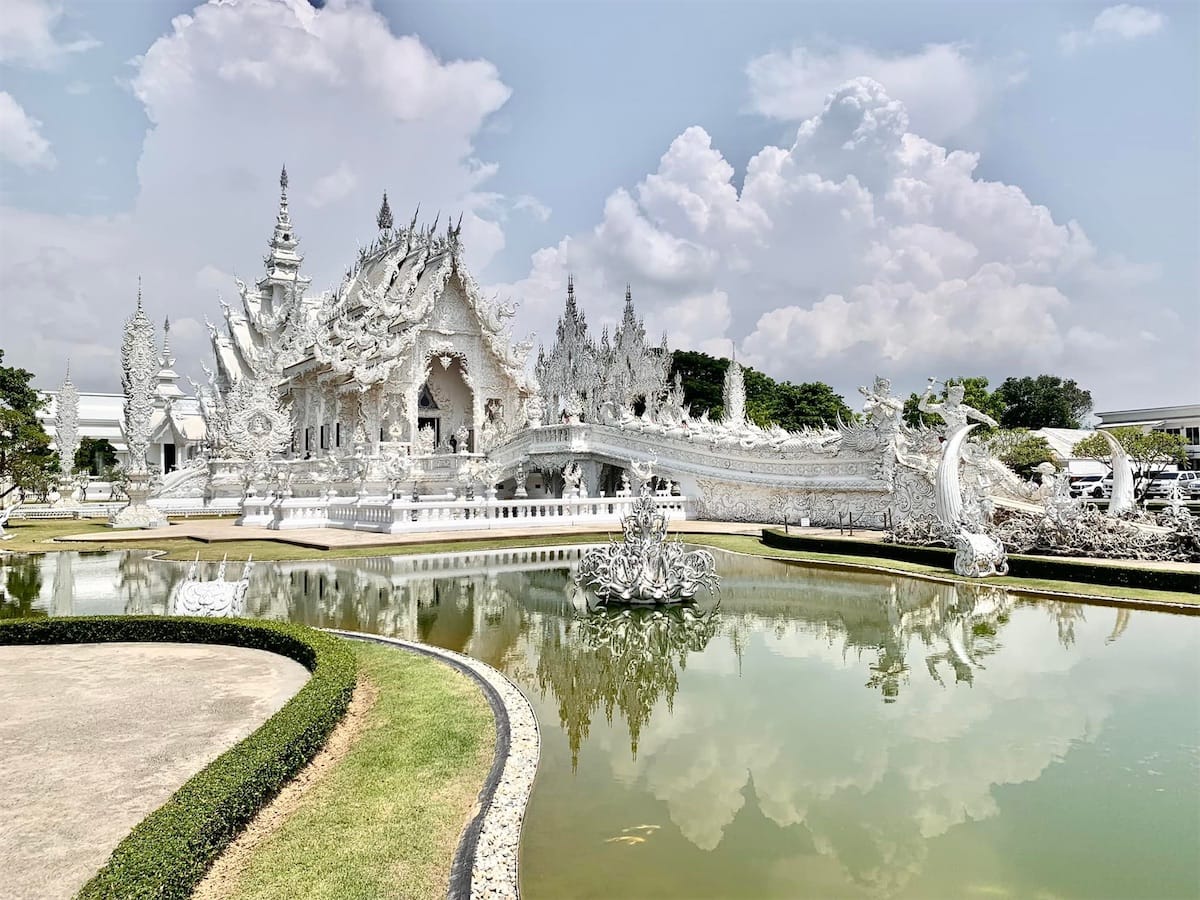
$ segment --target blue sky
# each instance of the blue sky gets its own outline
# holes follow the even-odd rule
[[[120,318],[128,313],[140,271],[152,313],[172,316],[180,367],[199,380],[205,352],[204,316],[219,320],[218,296],[237,298],[232,276],[256,278],[274,212],[278,163],[292,170],[293,212],[316,288],[332,288],[358,245],[371,240],[373,212],[385,187],[397,210],[467,209],[470,260],[483,287],[524,302],[517,330],[551,335],[569,268],[593,324],[612,322],[628,280],[652,331],[667,329],[674,345],[718,351],[735,340],[743,357],[778,377],[827,380],[847,394],[880,370],[907,391],[931,375],[1062,373],[1092,389],[1098,408],[1194,401],[1200,234],[1198,27],[1196,4],[958,3],[332,3],[315,14],[295,0],[242,0],[199,11],[194,3],[15,1],[0,30],[0,131],[1,347],[47,386],[56,382],[69,354],[82,387],[113,387]],[[875,126],[883,110],[888,124],[871,135],[872,151],[847,150],[847,114]],[[978,154],[965,176],[963,156],[930,162],[929,147]],[[875,80],[842,93],[832,106],[824,98],[862,75]],[[761,175],[744,184],[753,159]],[[281,29],[293,42],[279,53]]]

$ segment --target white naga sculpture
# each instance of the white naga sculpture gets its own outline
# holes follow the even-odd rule
[[[1114,517],[1129,514],[1136,510],[1133,469],[1132,464],[1127,452],[1115,437],[1107,431],[1099,430],[1098,432],[1110,447],[1113,483],[1107,514]]]
[[[169,614],[183,616],[216,617],[240,617],[245,611],[245,599],[253,566],[251,556],[245,562],[240,578],[235,581],[225,581],[226,558],[222,559],[215,580],[203,582],[198,575],[198,553],[184,580],[177,585],[169,604]]]

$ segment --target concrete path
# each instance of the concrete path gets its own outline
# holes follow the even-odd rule
[[[300,689],[310,675],[299,663],[266,651],[211,645],[144,643],[0,647],[0,887],[0,900],[54,900],[71,897],[99,868],[128,832],[201,768],[258,727]]]
[[[174,521],[165,528],[141,530],[95,532],[61,536],[56,540],[75,542],[147,541],[190,538],[207,542],[267,540],[326,550],[439,542],[496,539],[519,537],[534,540],[542,536],[589,534],[619,534],[621,529],[618,524],[532,528],[508,528],[388,534],[329,528],[294,529],[282,531],[253,526],[237,526],[231,518]],[[681,533],[760,535],[764,525],[759,523],[737,523],[698,521],[670,522],[669,531]],[[825,529],[807,529],[806,533],[826,533]]]

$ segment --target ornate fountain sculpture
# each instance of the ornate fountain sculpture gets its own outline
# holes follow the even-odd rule
[[[203,581],[198,576],[198,553],[184,580],[178,584],[171,598],[169,609],[171,615],[210,617],[240,617],[244,612],[246,595],[253,566],[251,556],[247,560],[238,581],[225,581],[226,558],[222,559],[216,578],[212,581]]]
[[[576,580],[580,586],[592,589],[599,600],[642,604],[681,603],[690,600],[703,588],[716,592],[720,581],[712,554],[705,550],[688,551],[681,542],[666,540],[667,518],[657,508],[651,490],[648,467],[634,470],[636,474],[645,475],[631,511],[622,521],[624,540],[590,549],[581,560]]]

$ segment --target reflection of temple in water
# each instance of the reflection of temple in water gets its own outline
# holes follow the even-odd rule
[[[832,645],[839,642],[844,654],[875,656],[867,665],[866,687],[879,690],[885,703],[895,702],[910,677],[910,657],[915,643],[924,657],[924,668],[939,685],[949,681],[971,683],[987,656],[995,652],[998,629],[1007,621],[1011,600],[1005,590],[985,585],[944,583],[863,573],[839,572],[835,580],[819,569],[726,555],[722,560],[724,628],[739,653],[748,633],[764,624],[780,636],[790,630],[819,637]]]
[[[549,689],[558,701],[560,723],[567,733],[574,767],[595,713],[602,705],[606,719],[611,725],[614,710],[619,711],[629,729],[632,754],[636,757],[639,734],[659,700],[665,700],[670,710],[679,687],[679,672],[686,668],[688,654],[702,651],[718,630],[718,609],[701,610],[690,605],[661,608],[601,608],[578,617],[561,620],[542,631],[536,674],[543,695]]]

